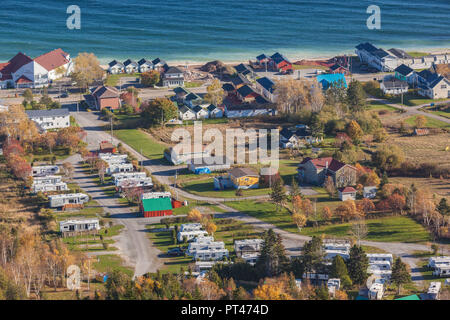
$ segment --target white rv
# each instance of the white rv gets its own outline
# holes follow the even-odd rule
[[[62,182],[62,176],[50,175],[48,176],[44,176],[34,177],[33,180],[33,184],[47,184],[58,183]]]
[[[60,232],[64,233],[69,232],[87,232],[95,230],[100,230],[99,219],[84,219],[80,220],[68,220],[60,221]]]
[[[243,240],[235,240],[234,245],[235,252],[238,257],[244,254],[245,253],[257,253],[261,250],[264,240],[260,239],[245,239]]]
[[[179,242],[180,242],[184,241],[185,237],[188,242],[189,242],[193,241],[196,237],[200,237],[207,236],[208,234],[206,231],[202,230],[196,230],[192,231],[182,231],[178,232],[177,238]]]
[[[33,166],[32,169],[32,175],[33,177],[40,176],[44,176],[58,174],[60,171],[58,166],[54,165],[46,165],[44,166]]]
[[[206,249],[208,250],[198,250],[194,253],[193,258],[195,260],[205,261],[212,260],[221,260],[225,257],[228,257],[229,253],[227,249],[210,249],[212,250]]]
[[[77,194],[67,194],[55,195],[49,196],[50,203],[50,207],[53,208],[58,208],[63,207],[68,204],[84,204],[88,202],[89,202],[89,196],[85,194],[79,193],[75,193]]]
[[[128,179],[143,178],[147,177],[147,174],[144,172],[121,172],[123,173],[118,173],[112,174],[112,178],[113,180],[115,185],[117,185],[117,182],[121,180]]]
[[[69,190],[67,184],[64,182],[58,182],[56,183],[37,183],[39,184],[33,183],[33,184],[31,188],[31,192],[33,193],[42,192],[65,191]]]
[[[202,225],[199,223],[189,223],[187,224],[181,224],[179,229],[181,232],[196,231],[200,230],[202,229]]]
[[[198,251],[205,250],[218,250],[225,249],[225,243],[220,241],[216,242],[212,241],[214,242],[191,242],[188,246],[188,248],[186,252],[187,255],[192,256]]]
[[[109,167],[107,168],[106,169],[106,174],[111,175],[114,173],[126,172],[130,172],[134,171],[134,168],[132,164],[130,163],[108,163]]]
[[[384,279],[377,279],[370,287],[368,293],[368,298],[371,300],[381,300],[384,294],[385,289],[384,284],[385,283]]]

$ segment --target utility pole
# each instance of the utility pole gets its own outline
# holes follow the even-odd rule
[[[112,116],[110,116],[110,120],[111,136],[111,144],[113,144],[113,121]]]

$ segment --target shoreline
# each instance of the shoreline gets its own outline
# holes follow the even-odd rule
[[[242,63],[247,63],[249,59],[253,60],[257,57],[249,57],[246,59],[238,59],[226,60],[218,58],[191,60],[186,59],[186,60],[177,59],[171,60],[167,59],[167,60],[162,57],[161,59],[166,61],[168,65],[180,67],[188,66],[189,67],[195,67],[202,66],[207,63],[213,61],[217,60],[222,62],[227,65],[236,65]],[[279,50],[279,52],[286,56],[292,63],[303,60],[315,61],[328,60],[337,56],[347,55],[350,56],[355,56],[355,52],[342,52],[334,54],[330,53],[318,54],[307,53],[303,52],[299,52],[292,54],[287,53],[285,54],[283,50]],[[441,54],[450,53],[450,48],[421,48],[418,47],[414,48],[401,49],[407,52],[421,52],[431,54]],[[115,59],[119,61],[119,59],[113,58],[106,62],[106,58],[99,58],[102,68],[108,68],[108,62]]]

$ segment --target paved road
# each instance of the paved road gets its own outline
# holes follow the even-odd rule
[[[97,202],[102,206],[105,212],[109,213],[111,217],[115,222],[124,226],[124,230],[114,239],[117,241],[115,245],[119,250],[115,252],[106,252],[101,254],[106,254],[117,253],[125,259],[126,264],[135,267],[134,275],[139,276],[149,272],[155,272],[162,267],[163,263],[158,257],[161,253],[157,248],[153,246],[146,234],[147,231],[144,225],[155,222],[149,219],[137,218],[136,213],[129,207],[119,203],[117,198],[111,196],[106,194],[93,179],[96,175],[85,175],[80,164],[81,159],[81,155],[75,155],[66,159],[65,162],[69,162],[73,164],[75,169],[74,176],[74,181]]]

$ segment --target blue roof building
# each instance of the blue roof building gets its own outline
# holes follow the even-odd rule
[[[347,83],[344,74],[336,73],[338,74],[322,74],[317,76],[317,81],[321,84],[323,89],[326,90],[333,84],[334,85],[338,85],[341,83],[346,89],[347,87]]]

